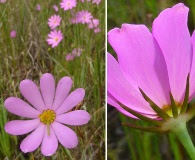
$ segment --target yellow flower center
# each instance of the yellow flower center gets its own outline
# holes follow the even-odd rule
[[[161,108],[171,117],[173,117],[173,115],[171,105],[165,105]],[[177,107],[178,114],[180,114],[182,104],[181,104],[177,102],[175,102],[175,103]]]
[[[42,114],[39,115],[40,121],[46,125],[49,125],[54,122],[54,121],[56,117],[56,115],[54,111],[49,109],[48,110],[44,110],[42,113]]]
[[[56,38],[53,39],[57,42],[58,40],[57,36]]]

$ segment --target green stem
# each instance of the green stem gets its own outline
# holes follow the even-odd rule
[[[74,159],[68,149],[65,148],[63,149],[67,156],[69,160],[74,160]]]
[[[174,129],[171,129],[171,132],[175,134],[182,144],[190,156],[192,160],[195,160],[195,148],[191,140],[191,138],[188,132],[186,127],[186,123],[180,123],[178,126],[172,128]]]

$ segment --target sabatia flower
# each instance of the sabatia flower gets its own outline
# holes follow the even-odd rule
[[[70,61],[74,60],[74,56],[75,57],[72,53],[70,53],[66,55],[66,61]]]
[[[89,23],[93,17],[90,12],[83,10],[79,12],[78,12],[76,17],[77,17],[78,22],[83,23],[81,24]]]
[[[40,11],[41,9],[41,8],[40,4],[37,4],[36,6],[36,10]]]
[[[92,3],[99,5],[101,1],[102,0],[93,0]]]
[[[99,23],[99,20],[97,19],[91,19],[91,20],[88,24],[88,28],[91,28],[89,29],[94,28],[98,27]]]
[[[148,97],[161,109],[169,116],[173,117],[170,95],[170,92],[175,102],[177,110],[175,114],[180,114],[184,100],[186,88],[186,82],[188,74],[190,74],[190,90],[188,103],[195,95],[195,58],[194,54],[195,40],[195,33],[193,33],[191,38],[187,24],[188,9],[184,4],[180,3],[170,8],[166,9],[160,13],[158,17],[154,20],[152,28],[152,34],[145,25],[123,24],[121,29],[115,28],[108,33],[108,40],[110,44],[117,53],[118,61],[112,55],[108,53],[108,103],[115,107],[125,115],[132,116],[118,104],[122,104],[135,111],[147,117],[158,119],[159,115],[152,109],[147,101],[146,102],[143,96],[143,92]]]
[[[47,41],[49,45],[52,45],[52,48],[56,47],[61,41],[63,38],[63,36],[61,30],[56,31],[56,30],[52,31],[48,34],[48,36]]]
[[[53,9],[57,12],[58,12],[58,6],[57,5],[53,5]]]
[[[73,108],[83,100],[85,93],[84,89],[80,88],[75,90],[69,94],[72,84],[72,80],[68,77],[64,77],[59,81],[56,90],[55,87],[55,82],[54,78],[51,74],[47,73],[41,77],[40,82],[40,90],[34,82],[28,79],[24,80],[20,83],[20,90],[22,94],[31,105],[16,97],[11,97],[5,100],[4,104],[7,110],[12,113],[19,116],[32,119],[33,120],[14,120],[6,123],[5,127],[5,131],[10,134],[15,135],[21,135],[25,134],[30,133],[20,144],[20,148],[24,153],[31,152],[35,150],[41,145],[41,150],[42,154],[46,156],[50,156],[55,153],[58,147],[58,141],[66,148],[73,148],[77,146],[78,142],[77,136],[73,130],[62,124],[73,125],[82,125],[87,123],[90,119],[89,113],[84,110],[76,110],[72,111]]]
[[[71,10],[72,8],[76,7],[77,3],[76,0],[62,0],[62,2],[60,4],[61,8],[62,8],[66,11],[67,10]]]
[[[54,15],[50,17],[48,21],[48,24],[51,29],[54,29],[58,26],[60,26],[61,18],[59,15]]]
[[[16,32],[17,31],[13,30],[10,32],[10,36],[11,38],[15,38],[16,36]]]

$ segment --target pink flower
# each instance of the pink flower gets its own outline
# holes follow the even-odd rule
[[[62,124],[72,125],[74,126],[86,124],[90,119],[89,113],[84,110],[80,110],[70,111],[83,100],[85,93],[84,89],[80,88],[75,90],[69,94],[72,84],[72,80],[68,77],[63,77],[59,82],[55,90],[55,82],[54,78],[51,74],[47,73],[41,77],[40,82],[40,90],[34,82],[28,79],[24,80],[20,83],[20,90],[22,94],[28,101],[32,105],[30,105],[21,99],[16,97],[11,97],[5,100],[4,104],[7,110],[11,113],[21,117],[28,118],[28,120],[14,120],[6,123],[5,127],[5,131],[10,134],[15,135],[21,135],[25,134],[30,133],[20,144],[20,148],[24,153],[31,152],[35,150],[41,145],[41,150],[42,154],[46,156],[50,156],[55,153],[58,147],[58,141],[66,148],[73,148],[77,146],[78,142],[77,136],[73,130]]]
[[[74,57],[76,57],[72,54],[70,53],[66,55],[66,61],[70,61],[74,60]]]
[[[171,92],[179,110],[180,105],[183,103],[186,86],[187,75],[190,73],[190,89],[189,100],[190,102],[195,95],[195,32],[190,36],[187,24],[187,16],[189,10],[184,4],[180,3],[170,8],[166,9],[160,13],[158,17],[154,20],[152,28],[152,34],[150,31],[145,25],[123,24],[121,29],[116,28],[108,32],[108,41],[116,52],[118,61],[110,54],[107,55],[108,59],[107,75],[108,77],[108,103],[116,108],[121,112],[129,116],[133,116],[119,105],[119,102],[135,111],[136,111],[148,117],[154,118],[158,118],[158,116],[155,112],[144,99],[139,89],[140,87],[145,93],[154,103],[165,111],[170,114],[171,110],[170,93]]]
[[[0,0],[0,3],[5,3],[7,1],[5,0]]]
[[[51,31],[48,35],[47,41],[49,45],[52,45],[52,48],[56,47],[61,41],[63,38],[63,36],[61,30],[58,31],[54,30],[55,31]]]
[[[62,2],[60,4],[61,8],[63,8],[66,12],[66,10],[70,10],[75,7],[76,7],[77,2],[75,1],[77,0],[62,0]]]
[[[62,18],[58,15],[54,15],[50,17],[48,21],[48,24],[51,29],[55,29],[56,27],[60,25],[61,19]]]
[[[94,33],[98,33],[102,31],[101,30],[100,28],[95,28],[94,31]]]
[[[93,5],[94,3],[98,5],[100,4],[101,0],[94,0],[92,1]]]
[[[53,5],[53,9],[57,12],[58,12],[58,7],[55,5]]]
[[[73,55],[77,57],[79,57],[81,55],[82,49],[80,48],[75,48],[74,50],[73,48],[72,55]]]
[[[97,19],[91,19],[91,20],[88,24],[88,28],[96,28],[99,24],[99,20]]]
[[[78,12],[77,17],[78,22],[83,23],[81,24],[89,23],[93,17],[92,16],[90,12],[82,10],[83,11]]]
[[[36,6],[36,10],[40,11],[41,9],[41,8],[40,4],[37,4]]]
[[[17,31],[13,30],[10,32],[10,36],[11,38],[15,38],[16,36],[16,32]]]

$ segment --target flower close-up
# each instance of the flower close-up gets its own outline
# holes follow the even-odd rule
[[[49,27],[53,30],[54,29],[58,26],[60,26],[61,18],[59,15],[54,15],[50,17],[48,21],[48,23]]]
[[[149,103],[144,99],[142,91],[161,109],[169,116],[173,117],[170,94],[171,94],[177,107],[177,114],[180,114],[184,100],[188,73],[190,77],[189,84],[189,97],[188,102],[191,101],[195,94],[195,58],[194,54],[195,40],[195,33],[190,36],[187,24],[189,9],[184,4],[180,3],[170,8],[168,8],[162,11],[153,23],[151,32],[145,25],[127,24],[123,24],[121,29],[117,28],[111,30],[108,34],[108,41],[117,54],[118,61],[111,54],[107,53],[108,65],[108,103],[116,108],[125,115],[132,117],[135,117],[119,105],[121,104],[147,117],[154,119],[160,119],[159,115],[151,108]]]
[[[52,48],[53,48],[57,46],[58,46],[58,44],[62,41],[63,37],[61,30],[56,31],[58,30],[54,30],[52,31],[48,34],[48,36],[47,41],[50,46],[51,44]]]
[[[77,13],[77,18],[78,22],[83,24],[91,22],[91,20],[93,17],[91,14],[91,12],[83,10]]]
[[[63,11],[70,10],[75,7],[76,7],[77,3],[76,0],[62,0],[62,2],[60,4],[61,8],[65,10]]]
[[[28,119],[17,120],[13,120],[6,123],[5,128],[6,132],[12,135],[22,135],[30,133],[20,144],[20,148],[24,153],[31,152],[35,150],[41,145],[41,150],[42,154],[46,156],[50,156],[55,153],[58,147],[58,141],[66,148],[73,148],[77,146],[78,142],[77,136],[74,131],[65,125],[76,126],[86,124],[90,119],[89,113],[84,110],[73,110],[74,107],[82,101],[85,95],[85,89],[79,88],[69,93],[72,86],[72,81],[70,77],[63,77],[58,83],[56,88],[54,78],[51,74],[47,73],[43,74],[40,80],[40,90],[34,82],[28,79],[24,80],[20,83],[20,90],[25,99],[29,102],[28,103],[19,98],[15,97],[10,97],[5,100],[4,104],[7,110],[11,113]]]

